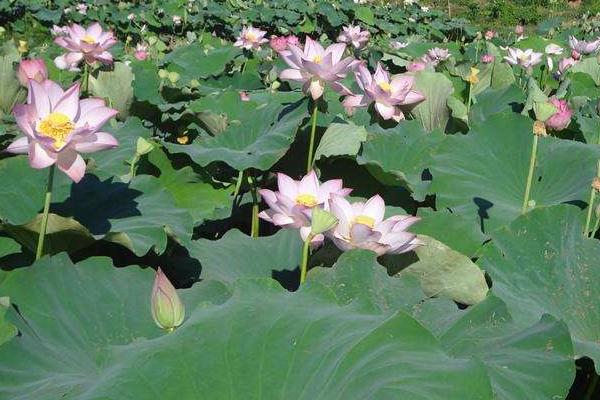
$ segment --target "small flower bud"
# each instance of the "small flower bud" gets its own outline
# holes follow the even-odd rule
[[[160,268],[158,268],[155,279],[151,297],[151,308],[152,316],[155,322],[160,328],[171,331],[182,324],[185,316],[185,309],[174,287]]]

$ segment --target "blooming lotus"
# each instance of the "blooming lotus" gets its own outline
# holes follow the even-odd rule
[[[119,142],[109,133],[98,131],[108,120],[117,114],[116,110],[106,107],[104,100],[97,98],[79,99],[80,85],[76,84],[65,91],[56,83],[50,80],[40,83],[30,79],[27,103],[15,106],[13,112],[17,123],[25,136],[19,138],[7,147],[7,151],[17,154],[28,154],[30,165],[38,170],[55,164],[75,182],[79,182],[85,174],[86,163],[78,153],[88,153],[116,147]]]
[[[297,181],[282,173],[277,173],[278,191],[273,191],[266,189],[258,190],[261,196],[270,208],[259,213],[259,217],[278,226],[298,228],[303,239],[306,240],[310,232],[312,208],[321,207],[328,209],[328,202],[332,195],[347,196],[352,190],[344,188],[341,179],[330,180],[320,184],[315,172],[311,171],[299,181]],[[324,239],[323,235],[317,235],[313,240],[313,244],[320,244]]]
[[[558,68],[558,72],[561,76],[563,74],[570,68],[574,65],[578,63],[578,61],[573,58],[569,57],[565,58],[563,58],[559,63]]]
[[[75,68],[83,59],[86,63],[91,64],[97,61],[102,63],[109,64],[113,62],[113,58],[108,49],[118,42],[111,31],[103,31],[100,23],[93,23],[88,28],[84,28],[78,24],[74,24],[67,28],[67,34],[58,36],[53,40],[56,44],[68,50],[66,54],[60,56],[55,59],[55,64],[60,68],[62,67],[70,69]]]
[[[149,56],[148,47],[147,45],[142,43],[138,43],[136,46],[135,50],[134,55],[136,59],[142,61],[146,59]]]
[[[253,27],[243,27],[243,28],[234,45],[234,46],[243,48],[247,50],[260,50],[262,44],[269,42],[265,37],[267,32]]]
[[[48,72],[44,60],[40,58],[36,59],[25,59],[20,62],[17,73],[18,78],[22,86],[28,87],[29,80],[32,79],[38,82],[42,82],[48,78]]]
[[[426,54],[422,57],[422,61],[428,64],[436,65],[440,62],[446,60],[450,57],[449,51],[446,49],[436,47],[428,50]]]
[[[492,30],[487,30],[484,35],[485,39],[489,41],[490,40],[497,36],[496,31]]]
[[[519,65],[526,69],[529,69],[541,62],[543,54],[535,52],[531,49],[523,50],[516,48],[508,48],[508,56],[503,57],[509,64],[515,65]]]
[[[357,107],[365,107],[374,102],[376,111],[386,120],[392,119],[399,121],[405,118],[401,106],[413,106],[426,99],[421,93],[413,89],[414,83],[414,77],[410,75],[395,75],[391,77],[379,62],[376,71],[373,76],[364,65],[359,65],[358,70],[355,74],[356,80],[359,86],[364,92],[364,94],[358,95],[350,95],[344,100],[343,104],[346,109],[351,110]]]
[[[493,55],[488,53],[481,56],[481,59],[480,59],[482,63],[487,64],[494,62],[495,58]]]
[[[314,100],[320,98],[323,94],[326,83],[334,90],[343,94],[352,94],[349,90],[338,81],[345,77],[349,69],[353,67],[359,62],[351,57],[342,58],[346,45],[342,43],[338,43],[331,45],[325,49],[317,42],[307,37],[303,51],[297,46],[288,43],[289,51],[280,54],[290,68],[283,70],[280,75],[281,79],[301,82],[304,84],[303,89],[304,93],[309,93]]]
[[[286,37],[282,36],[280,36],[272,35],[270,39],[269,44],[272,49],[277,52],[281,52],[287,49],[287,41]]]
[[[556,55],[560,55],[563,53],[564,49],[561,47],[555,44],[550,44],[545,47],[545,52],[547,55],[547,64],[549,71],[552,71],[554,65],[553,60],[551,56]]]
[[[568,127],[573,113],[565,99],[559,99],[552,97],[549,102],[556,107],[557,111],[548,119],[545,122],[546,127],[553,130],[558,131],[562,130]]]
[[[390,42],[390,47],[396,50],[399,50],[408,47],[409,43],[407,42],[394,41]]]
[[[355,49],[361,49],[368,41],[370,37],[370,33],[366,30],[361,30],[360,26],[355,26],[351,25],[341,28],[343,29],[342,33],[338,36],[337,41],[343,43],[347,44],[351,44]]]
[[[384,220],[385,204],[382,198],[378,195],[374,196],[365,202],[350,203],[345,198],[334,195],[330,201],[330,212],[339,219],[337,226],[328,234],[339,249],[344,251],[356,248],[371,250],[380,255],[387,254],[397,254],[407,252],[422,244],[413,233],[407,232],[405,230],[420,219],[416,217],[403,215],[396,215]]]
[[[577,39],[573,36],[569,36],[569,44],[570,48],[580,54],[590,54],[596,52],[600,46],[600,37],[594,41],[586,41]]]

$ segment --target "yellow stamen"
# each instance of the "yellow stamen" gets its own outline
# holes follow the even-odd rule
[[[257,36],[253,33],[251,32],[249,32],[245,34],[245,38],[247,41],[254,42],[257,40]]]
[[[296,197],[296,203],[304,206],[312,208],[318,204],[318,200],[314,195],[310,194],[301,194]]]
[[[61,148],[65,143],[68,136],[74,128],[74,124],[67,115],[58,112],[54,112],[38,123],[37,128],[38,132],[47,137],[54,139],[53,145],[57,149]]]
[[[367,226],[373,229],[375,224],[375,220],[372,217],[364,215],[359,215],[354,219],[354,223],[359,223]]]
[[[186,135],[182,136],[180,136],[176,139],[179,144],[187,144],[189,141],[189,137]]]
[[[321,64],[322,60],[322,57],[319,55],[317,55],[313,57],[313,62],[317,64]]]
[[[378,86],[384,91],[389,92],[391,90],[391,86],[388,82],[382,81],[378,83]]]
[[[87,34],[80,40],[82,41],[89,44],[94,44],[96,43],[96,39],[90,35],[88,34]]]

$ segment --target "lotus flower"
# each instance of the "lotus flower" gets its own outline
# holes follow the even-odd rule
[[[503,58],[510,64],[515,65],[519,65],[526,69],[529,69],[541,62],[543,54],[535,52],[531,49],[523,50],[516,48],[508,48],[508,55]]]
[[[423,70],[427,68],[427,63],[426,63],[422,61],[413,61],[407,65],[407,71],[412,72],[417,72]]]
[[[278,226],[298,228],[303,240],[306,240],[310,232],[312,207],[321,207],[328,209],[328,202],[332,195],[347,196],[352,190],[344,188],[341,179],[330,180],[320,184],[315,172],[311,171],[299,181],[294,180],[285,174],[278,173],[278,192],[265,189],[258,190],[261,196],[270,208],[259,213],[259,217]],[[323,235],[318,235],[313,239],[312,244],[320,244],[324,239]]]
[[[119,142],[107,132],[97,132],[108,120],[117,114],[116,110],[106,107],[104,100],[97,98],[79,99],[80,85],[76,84],[65,91],[56,83],[50,80],[40,83],[30,79],[27,103],[15,106],[13,112],[18,125],[25,135],[8,146],[7,151],[16,154],[28,154],[30,165],[38,170],[55,164],[75,182],[79,182],[85,174],[86,163],[78,153],[88,153],[116,147]]]
[[[136,59],[142,61],[146,59],[149,56],[148,47],[147,45],[142,43],[138,43],[136,46],[135,50],[134,55]]]
[[[436,48],[429,49],[427,53],[422,57],[423,62],[429,64],[436,65],[440,62],[446,60],[450,57],[449,51],[446,49],[436,47]]]
[[[61,27],[62,26],[53,25],[53,26],[51,29],[51,34],[54,36],[60,36],[67,35],[69,30],[69,28],[65,26]]]
[[[338,36],[337,41],[343,43],[347,44],[351,44],[355,49],[361,49],[368,41],[370,37],[370,33],[366,30],[362,31],[359,25],[355,26],[352,25],[344,27],[342,33]]]
[[[407,252],[422,244],[415,235],[405,230],[420,219],[416,217],[401,215],[397,215],[384,220],[385,204],[382,198],[378,195],[374,196],[365,202],[349,203],[345,198],[334,195],[330,201],[330,212],[339,219],[337,226],[328,234],[339,249],[344,251],[356,248],[371,250],[380,255],[387,254],[397,254]]]
[[[580,54],[590,54],[596,52],[600,46],[600,37],[594,41],[590,41],[578,40],[573,36],[569,36],[569,44],[570,48]]]
[[[158,268],[156,273],[151,295],[151,310],[152,316],[156,324],[161,328],[170,331],[181,325],[185,317],[185,308],[178,295],[174,287],[160,268]]]
[[[575,60],[580,60],[581,56],[581,54],[577,51],[576,50],[572,50],[571,53],[571,57]]]
[[[297,36],[293,35],[289,35],[287,36],[286,37],[286,41],[288,45],[294,45],[300,47],[300,42]]]
[[[269,40],[265,38],[267,32],[253,27],[243,27],[243,28],[234,45],[234,46],[246,49],[247,50],[260,50],[262,44],[269,42]]]
[[[578,63],[578,61],[573,58],[569,57],[565,58],[564,58],[559,62],[558,69],[559,74],[563,74],[570,68],[574,65]]]
[[[390,77],[389,73],[378,63],[376,71],[373,76],[364,65],[359,65],[358,70],[355,74],[356,80],[359,86],[365,93],[361,95],[353,95],[349,96],[344,100],[343,104],[346,109],[351,110],[357,107],[365,107],[374,102],[376,111],[386,120],[393,119],[397,122],[405,118],[401,106],[413,106],[426,99],[421,93],[413,89],[414,83],[414,77],[409,75],[397,75]]]
[[[286,37],[282,36],[280,36],[272,35],[269,42],[270,47],[275,51],[279,53],[287,49],[287,41]]]
[[[493,62],[494,62],[495,58],[492,54],[485,54],[481,56],[481,62],[485,64],[489,64]]]
[[[408,47],[409,43],[407,42],[402,42],[395,40],[397,41],[394,41],[390,42],[390,47],[396,50],[399,50]]]
[[[53,41],[58,45],[70,51],[54,60],[58,68],[62,66],[69,69],[76,67],[79,62],[83,60],[89,64],[98,61],[102,63],[109,64],[113,62],[113,58],[108,49],[118,42],[111,31],[103,31],[100,23],[93,23],[86,29],[76,23],[67,28],[67,34],[62,36],[57,36]]]
[[[558,131],[562,130],[568,127],[570,123],[573,111],[569,107],[567,101],[564,99],[559,99],[552,97],[549,102],[556,107],[557,111],[548,119],[545,122],[546,127],[553,130]]]
[[[484,35],[485,39],[488,40],[488,41],[493,39],[497,35],[496,31],[492,30],[487,30]]]
[[[346,45],[342,43],[338,43],[331,45],[325,49],[317,42],[307,37],[303,50],[296,46],[288,43],[289,52],[281,53],[281,56],[290,68],[283,70],[280,75],[280,79],[296,81],[304,83],[303,90],[307,95],[309,93],[315,101],[323,95],[325,84],[327,84],[334,90],[343,94],[352,94],[349,90],[338,81],[345,77],[349,69],[353,67],[359,62],[351,57],[342,58]]]
[[[545,47],[545,52],[547,55],[547,62],[548,70],[552,72],[554,64],[552,57],[554,55],[560,55],[563,53],[564,49],[561,47],[555,44],[550,44]]]
[[[29,80],[32,79],[40,83],[48,78],[48,72],[44,60],[40,58],[36,59],[25,59],[20,62],[17,73],[18,78],[22,86],[28,87]]]

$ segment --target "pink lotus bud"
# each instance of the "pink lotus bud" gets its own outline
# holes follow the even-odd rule
[[[149,56],[148,47],[148,46],[142,43],[138,43],[140,44],[137,44],[134,56],[137,60],[143,61],[144,60]]]
[[[481,62],[485,64],[488,64],[494,62],[495,58],[492,54],[485,54],[481,56]]]
[[[415,72],[423,70],[426,68],[426,63],[425,63],[421,61],[414,61],[407,65],[407,71],[411,72]]]
[[[569,57],[568,58],[564,58],[560,61],[558,66],[558,70],[560,74],[564,74],[569,68],[576,64],[577,64],[578,61],[573,58]]]
[[[280,36],[272,35],[269,42],[270,46],[274,51],[279,52],[284,51],[287,47],[287,41],[286,37]]]
[[[242,101],[246,101],[244,102],[250,101],[250,97],[248,93],[244,91],[240,91],[239,93],[241,102]]]
[[[289,35],[286,37],[286,41],[288,45],[291,45],[300,46],[300,42],[297,36],[293,35]]]
[[[151,310],[153,319],[158,326],[166,330],[171,331],[182,324],[185,316],[185,309],[174,287],[159,267],[156,274],[151,297]]]
[[[487,41],[492,40],[495,36],[496,38],[496,32],[493,30],[489,30],[487,31],[486,31],[484,36]]]
[[[577,51],[576,50],[572,50],[571,55],[571,57],[575,60],[579,60],[581,58],[581,54]]]
[[[555,114],[545,121],[546,127],[553,130],[558,131],[562,130],[568,127],[572,116],[572,111],[569,107],[567,101],[564,99],[559,99],[552,97],[549,102],[557,108],[557,110]]]
[[[48,72],[44,60],[40,58],[36,59],[25,59],[20,62],[17,73],[19,81],[23,86],[27,87],[30,79],[32,79],[40,83],[48,78]]]
[[[515,33],[520,36],[524,34],[524,26],[520,24],[517,24],[515,28]]]

